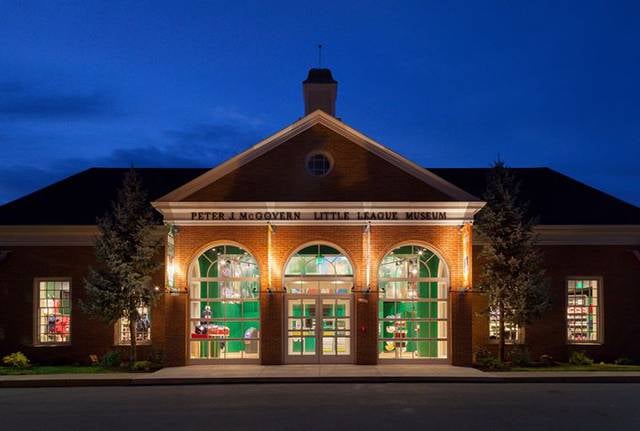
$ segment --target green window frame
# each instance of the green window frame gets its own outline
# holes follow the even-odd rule
[[[378,273],[379,290],[378,327],[378,343],[379,359],[418,360],[440,360],[448,358],[448,300],[449,278],[447,266],[443,259],[430,248],[422,245],[409,244],[397,247],[386,255],[381,262]]]
[[[190,267],[189,276],[189,356],[191,360],[246,360],[259,359],[260,328],[260,276],[257,262],[254,257],[241,246],[229,244],[223,244],[208,249],[199,255]]]

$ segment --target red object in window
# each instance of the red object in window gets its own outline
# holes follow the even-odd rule
[[[212,336],[223,337],[228,337],[230,333],[230,329],[228,327],[224,326],[218,326],[212,325],[209,330],[209,334]]]
[[[69,317],[63,316],[56,318],[56,321],[53,332],[57,334],[64,334],[68,333],[69,323],[70,320]]]
[[[207,334],[199,334],[193,333],[191,336],[192,339],[206,339],[210,336]]]

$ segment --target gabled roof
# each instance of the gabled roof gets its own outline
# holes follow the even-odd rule
[[[521,181],[521,199],[529,204],[529,215],[538,217],[540,225],[640,225],[640,208],[605,193],[548,168],[512,168],[515,177]],[[94,225],[97,217],[102,216],[109,208],[110,202],[114,200],[128,168],[91,168],[6,204],[0,207],[0,225]],[[208,172],[209,168],[137,168],[151,200],[155,200],[179,186]],[[429,168],[430,171],[474,195],[481,196],[485,191],[488,168]],[[158,213],[158,223],[162,219]]]
[[[225,162],[160,198],[155,202],[179,202],[226,175],[241,167],[314,126],[320,124],[337,133],[427,184],[455,201],[480,201],[480,199],[474,196],[403,157],[321,110],[317,110]]]

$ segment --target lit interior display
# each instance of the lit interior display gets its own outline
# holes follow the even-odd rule
[[[259,282],[259,272],[257,263],[251,255],[240,247],[229,245],[222,245],[210,249],[201,254],[190,268],[190,319],[189,342],[191,359],[257,359],[259,355],[260,321]]]
[[[504,328],[505,340],[505,344],[517,344],[523,342],[523,330],[518,325],[505,322]],[[494,308],[489,311],[489,340],[496,343],[500,338],[499,321],[500,312]]]
[[[149,344],[151,341],[151,322],[149,308],[145,306],[138,307],[139,320],[136,323],[136,344]],[[125,318],[121,318],[116,325],[117,344],[128,345],[131,343],[131,332],[129,326],[129,319]]]
[[[424,246],[406,245],[396,249],[385,256],[379,269],[379,287],[380,291],[378,337],[379,359],[447,359],[448,272],[444,262],[434,253]]]
[[[599,318],[600,300],[600,291],[599,280],[595,279],[573,279],[567,281],[567,333],[568,341],[572,343],[595,343],[600,341],[600,322]]]
[[[71,302],[70,281],[48,280],[45,281],[39,281],[37,285],[38,297],[38,309],[37,342],[41,344],[69,343],[71,340]]]

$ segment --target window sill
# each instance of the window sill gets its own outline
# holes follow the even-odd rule
[[[577,346],[600,346],[604,344],[603,342],[599,341],[596,341],[592,342],[567,342],[567,345],[570,346],[574,345]]]
[[[72,345],[69,341],[68,343],[46,343],[34,344],[31,346],[35,348],[48,347],[68,347]]]
[[[523,342],[507,342],[509,341],[505,342],[505,345],[524,345],[527,343]],[[499,341],[497,340],[490,340],[489,339],[488,344],[495,345],[499,344]]]
[[[129,347],[132,345],[129,343],[115,343],[114,342],[113,347]],[[152,342],[140,342],[136,343],[136,346],[149,346],[153,344]]]

